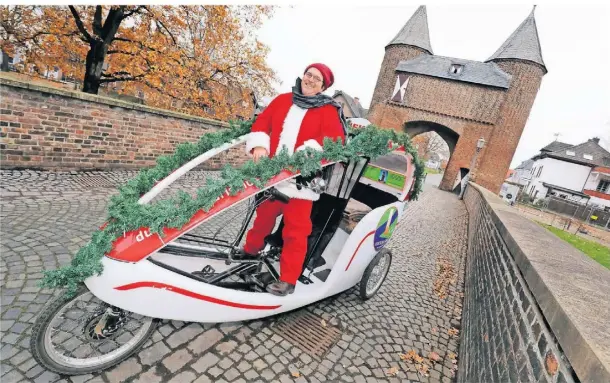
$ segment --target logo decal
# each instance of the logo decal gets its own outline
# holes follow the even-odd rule
[[[374,246],[375,250],[379,250],[387,243],[396,227],[397,223],[398,213],[397,208],[391,207],[384,213],[379,222],[375,231],[374,238]]]

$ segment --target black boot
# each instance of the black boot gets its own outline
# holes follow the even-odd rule
[[[277,296],[285,296],[293,293],[295,289],[295,285],[290,284],[286,282],[280,281],[279,282],[275,282],[267,286],[267,292]]]
[[[243,248],[240,248],[236,253],[232,255],[232,259],[236,261],[249,260],[255,260],[258,256],[258,255],[245,252]]]

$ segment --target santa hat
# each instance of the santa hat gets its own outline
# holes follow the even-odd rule
[[[321,72],[323,79],[324,85],[326,89],[330,88],[334,82],[334,76],[332,72],[329,67],[324,64],[320,63],[315,63],[310,65],[306,68],[304,73],[308,71],[307,70],[311,68],[315,68]]]

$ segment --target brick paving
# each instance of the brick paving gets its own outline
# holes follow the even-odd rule
[[[448,331],[453,328],[459,329],[462,301],[467,215],[464,205],[454,196],[428,184],[420,200],[410,205],[407,214],[388,245],[395,255],[388,278],[377,295],[367,302],[362,302],[354,289],[304,308],[340,330],[341,336],[321,359],[317,359],[273,331],[273,326],[282,316],[253,321],[212,325],[171,321],[163,321],[143,349],[113,369],[87,376],[63,377],[46,371],[34,361],[29,351],[31,324],[54,292],[37,287],[44,269],[54,269],[69,262],[73,253],[89,239],[91,232],[103,222],[108,199],[117,185],[133,176],[135,172],[115,172],[59,173],[28,171],[1,171],[0,285],[2,302],[0,328],[1,382],[8,382],[198,382],[349,382],[404,381],[451,382],[455,373],[452,353],[457,354],[459,338]],[[424,357],[430,368],[426,376],[416,371],[415,364],[402,361],[399,355],[411,350]],[[440,270],[446,270],[448,264],[455,271],[447,288],[447,297],[441,300],[435,292]],[[438,363],[431,363],[428,358],[430,352],[438,353]],[[204,179],[206,172],[195,172],[194,181]]]

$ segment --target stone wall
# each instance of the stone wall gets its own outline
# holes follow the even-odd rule
[[[465,277],[465,294],[460,351],[458,382],[606,382],[610,381],[610,310],[610,272],[537,224],[521,216],[515,209],[503,203],[501,199],[482,187],[471,183],[467,189],[464,199],[469,213],[469,240]]]
[[[0,150],[0,163],[3,168],[65,169],[133,169],[153,166],[157,157],[173,152],[176,145],[185,141],[196,142],[202,134],[229,127],[227,123],[154,108],[110,98],[61,89],[52,88],[0,78]],[[243,149],[214,159],[207,164],[209,168],[218,168],[225,163],[240,164],[246,159]]]

